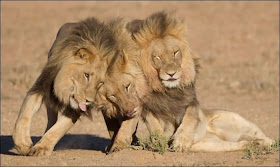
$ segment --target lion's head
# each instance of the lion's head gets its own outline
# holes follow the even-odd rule
[[[132,40],[130,34],[125,28],[127,23],[126,21],[121,19],[117,19],[109,23],[110,28],[116,35],[118,46],[118,54],[114,58],[114,59],[109,66],[107,71],[106,78],[104,85],[100,88],[99,93],[104,105],[110,108],[114,107],[113,111],[108,111],[106,112],[112,115],[116,115],[118,113],[130,117],[136,115],[141,108],[141,104],[140,100],[148,93],[148,87],[144,76],[140,68],[138,67],[137,60],[139,57],[139,49],[136,44]]]
[[[180,20],[172,14],[168,14],[164,12],[160,12],[152,15],[138,24],[138,27],[133,29],[132,33],[132,37],[136,43],[140,46],[141,50],[141,56],[140,60],[142,69],[148,81],[148,84],[156,91],[162,91],[166,88],[178,88],[186,86],[195,81],[199,66],[197,58],[193,55],[186,41],[186,28],[182,20]]]
[[[80,49],[75,55],[65,61],[63,65],[57,75],[54,81],[54,92],[60,101],[67,105],[70,104],[71,107],[75,109],[81,109],[82,111],[86,111],[88,106],[94,103],[96,91],[103,83],[102,81],[105,73],[98,73],[96,72],[105,67],[105,63],[98,59],[100,58],[95,56],[85,49]]]
[[[144,76],[141,70],[138,66],[135,61],[126,56],[126,53],[120,54],[113,66],[111,66],[107,74],[104,84],[101,89],[102,93],[106,100],[113,104],[113,106],[117,109],[116,111],[121,113],[121,114],[126,116],[131,117],[137,114],[142,108],[142,101],[140,101],[146,97],[149,93],[149,89]]]
[[[111,102],[123,115],[129,116],[133,116],[139,108],[140,106],[140,101],[138,100],[138,96],[135,90],[136,90],[135,86],[136,86],[134,81],[135,79],[132,75],[120,72],[120,73],[113,76],[107,80],[106,79],[106,83],[104,86],[105,91],[106,89],[106,93],[105,95],[107,100]],[[117,76],[122,79],[116,80],[116,76]]]
[[[86,111],[89,105],[93,104],[95,101],[97,91],[103,83],[107,67],[113,57],[116,53],[116,43],[112,32],[105,24],[100,22],[94,18],[90,18],[77,23],[68,23],[63,26],[62,27],[59,32],[57,38],[50,51],[48,61],[40,76],[30,91],[33,92],[38,92],[44,94],[46,100],[48,100],[50,104],[59,109],[69,105],[71,108],[82,111]]]

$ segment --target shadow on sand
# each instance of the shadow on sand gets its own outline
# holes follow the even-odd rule
[[[55,147],[55,150],[75,149],[93,150],[105,152],[105,147],[109,145],[110,143],[110,139],[99,137],[92,135],[79,134],[79,135],[68,134],[63,137]],[[1,143],[1,154],[12,155],[17,155],[17,154],[10,150],[14,148],[14,144],[13,141],[12,136],[2,136],[0,137]],[[42,137],[37,136],[36,137],[32,137],[33,144],[38,142],[41,138]]]

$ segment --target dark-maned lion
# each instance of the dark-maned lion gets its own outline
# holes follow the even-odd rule
[[[13,138],[16,148],[20,154],[27,155],[49,155],[53,150],[55,145],[60,139],[73,125],[81,115],[91,116],[90,110],[95,99],[96,91],[103,83],[104,76],[108,65],[116,50],[116,43],[112,33],[103,23],[94,18],[89,18],[85,20],[77,23],[68,23],[62,26],[59,31],[56,39],[49,53],[48,60],[40,75],[32,87],[28,92],[21,107],[19,115],[13,133]],[[40,108],[43,102],[47,106],[48,123],[46,132],[40,141],[36,145],[32,147],[32,142],[30,136],[30,126],[32,117]],[[58,120],[58,112],[62,113]]]
[[[161,12],[153,15],[142,21],[137,21],[137,26],[128,24],[128,28],[132,33],[132,37],[139,46],[128,48],[133,44],[129,39],[121,38],[116,41],[128,40],[130,44],[123,45],[124,52],[115,59],[113,64],[109,66],[108,74],[105,83],[101,89],[106,99],[111,102],[120,113],[133,118],[123,121],[117,135],[111,151],[117,150],[125,147],[131,143],[131,137],[135,130],[140,113],[145,120],[150,131],[159,130],[163,133],[167,131],[176,130],[172,138],[173,141],[172,146],[177,151],[184,151],[188,150],[197,151],[231,151],[244,149],[249,141],[256,141],[261,144],[271,144],[272,140],[266,137],[262,131],[254,124],[234,113],[220,110],[201,110],[197,101],[195,91],[195,81],[197,74],[199,65],[197,60],[191,52],[185,40],[185,28],[183,22],[171,15]]]

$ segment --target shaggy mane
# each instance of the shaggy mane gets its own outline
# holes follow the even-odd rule
[[[146,46],[153,40],[157,38],[163,38],[168,35],[169,35],[184,41],[186,36],[186,29],[183,20],[181,20],[175,17],[174,13],[167,13],[163,11],[154,14],[150,16],[146,19],[142,21],[140,20],[134,20],[127,28],[133,33],[132,35],[135,40],[142,46]]]
[[[127,29],[132,33],[132,37],[136,43],[140,45],[141,51],[140,59],[141,67],[145,76],[149,86],[154,91],[144,99],[144,103],[143,105],[144,109],[142,114],[144,118],[148,112],[152,113],[156,117],[169,122],[177,126],[180,124],[181,120],[185,113],[186,109],[191,105],[198,105],[199,103],[196,96],[195,85],[196,79],[200,65],[198,59],[190,49],[186,40],[186,27],[183,21],[176,17],[174,13],[167,13],[163,11],[153,14],[144,20],[135,20],[128,24]],[[184,48],[179,48],[184,50],[182,57],[182,75],[179,87],[170,89],[164,86],[159,78],[157,69],[154,66],[152,62],[152,56],[147,49],[152,41],[157,40],[165,40],[168,35],[184,43]]]
[[[111,79],[109,80],[117,80],[119,79],[119,75],[120,73],[124,73],[129,74],[135,78],[137,93],[138,93],[138,97],[141,98],[146,95],[148,94],[149,90],[148,91],[148,86],[143,73],[140,66],[139,65],[139,61],[140,49],[137,44],[133,41],[131,37],[131,33],[128,31],[126,27],[129,21],[122,18],[112,19],[108,24],[108,25],[110,29],[113,33],[117,42],[118,50],[114,57],[110,63],[107,69],[106,77]],[[117,106],[116,105],[114,110],[108,110],[104,113],[109,117],[113,117],[116,116],[119,111]]]
[[[96,55],[100,55],[104,56],[100,59],[105,59],[109,61],[116,49],[116,42],[111,30],[103,23],[92,17],[76,23],[67,23],[62,26],[58,32],[56,39],[53,44],[49,52],[48,56],[48,60],[40,75],[32,87],[29,91],[30,94],[37,93],[43,95],[45,101],[49,105],[56,110],[61,110],[66,105],[57,96],[54,92],[54,81],[56,77],[62,66],[67,65],[65,62],[68,62],[71,57],[75,56],[77,52],[81,49],[85,49],[89,51],[93,56],[88,59],[92,63]]]

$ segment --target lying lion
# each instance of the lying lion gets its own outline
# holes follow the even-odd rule
[[[62,26],[59,31],[56,39],[49,53],[48,61],[40,75],[32,87],[28,92],[22,104],[18,118],[16,122],[13,134],[13,138],[16,148],[21,155],[50,155],[57,143],[61,138],[73,125],[77,121],[81,115],[91,116],[91,109],[93,104],[97,89],[102,85],[106,70],[109,63],[116,51],[116,43],[113,34],[109,28],[95,18],[90,18],[77,23],[68,23]],[[30,126],[33,115],[40,109],[43,102],[47,107],[48,123],[46,132],[38,143],[33,147],[30,135]],[[62,113],[58,120],[58,112]]]
[[[231,112],[220,110],[216,110],[200,109],[195,90],[195,81],[198,71],[199,64],[197,59],[190,50],[185,40],[185,27],[182,21],[170,14],[164,12],[160,12],[152,15],[145,20],[137,22],[136,27],[132,21],[127,25],[123,23],[123,34],[117,39],[118,43],[122,43],[123,50],[108,68],[107,75],[104,85],[99,90],[103,100],[107,100],[116,108],[114,111],[119,113],[126,118],[122,123],[110,151],[118,150],[126,147],[131,144],[132,136],[136,129],[137,124],[141,116],[145,121],[150,132],[157,130],[165,134],[172,130],[172,148],[176,151],[205,151],[209,152],[218,151],[230,151],[241,150],[245,148],[249,141],[254,141],[263,145],[271,144],[272,140],[266,137],[264,133],[254,124],[240,116]],[[118,31],[112,31],[119,32],[120,23],[115,22],[118,26]],[[133,36],[130,39],[126,36]],[[132,32],[127,32],[127,28]],[[110,29],[114,29],[113,25]]]

